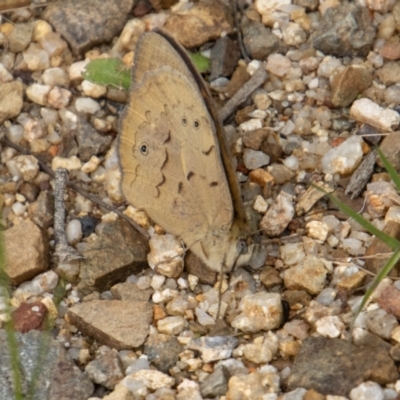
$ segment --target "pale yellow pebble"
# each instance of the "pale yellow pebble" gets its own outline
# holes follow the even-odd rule
[[[32,38],[32,40],[36,42],[47,34],[53,31],[51,25],[45,21],[43,20],[37,20],[35,24],[33,31]]]

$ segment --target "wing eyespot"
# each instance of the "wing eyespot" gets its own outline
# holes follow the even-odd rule
[[[140,149],[140,153],[143,155],[147,155],[149,151],[149,148],[147,144],[146,143],[142,143],[139,148]]]
[[[199,129],[200,125],[200,122],[197,120],[195,120],[193,124],[195,129],[197,129],[195,130]]]
[[[186,117],[182,117],[182,118],[181,122],[183,126],[187,126],[188,122],[187,118]]]

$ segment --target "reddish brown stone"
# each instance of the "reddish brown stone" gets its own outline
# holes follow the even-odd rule
[[[366,252],[365,256],[370,256],[366,257],[366,261],[365,268],[374,273],[378,273],[387,261],[390,255],[393,250],[386,244],[377,238],[375,237]],[[389,221],[384,228],[383,232],[392,237],[400,241],[400,224],[393,221]],[[400,262],[398,262],[388,275],[395,277],[399,276],[400,268]],[[375,256],[379,254],[390,254],[386,257],[380,256]]]
[[[398,60],[400,57],[400,43],[386,43],[379,49],[379,54],[383,57],[390,60]]]
[[[397,317],[395,318],[400,318],[400,291],[393,286],[389,286],[381,292],[379,297],[376,300],[380,307],[384,309],[387,312]]]
[[[23,333],[27,332],[34,329],[38,330],[42,330],[45,325],[46,318],[48,311],[44,304],[40,302],[35,302],[29,303],[23,302],[12,314],[12,318],[14,323],[14,327],[16,331]]]

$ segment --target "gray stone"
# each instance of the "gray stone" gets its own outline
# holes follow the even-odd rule
[[[288,381],[289,389],[294,389],[299,387],[307,389],[313,389],[322,394],[329,395],[348,396],[351,389],[365,381],[370,380],[383,385],[398,379],[399,374],[395,365],[387,350],[381,347],[361,346],[356,346],[347,341],[339,339],[330,339],[319,337],[311,337],[304,340],[301,348],[294,361],[292,371]]]
[[[94,390],[93,383],[80,370],[73,362],[59,342],[53,339],[46,333],[33,330],[25,334],[15,333],[16,342],[18,347],[17,352],[19,358],[20,374],[22,381],[22,386],[26,392],[32,376],[36,373],[35,369],[38,367],[34,389],[34,394],[31,400],[40,400],[44,399],[51,400],[85,400],[90,397]],[[5,330],[0,330],[0,399],[14,399],[14,388],[12,384],[12,369],[8,343]]]
[[[109,349],[102,354],[85,366],[85,371],[88,375],[94,382],[103,386],[108,389],[112,390],[118,382],[124,378],[124,375],[122,370],[122,366],[117,353]]]
[[[243,40],[246,50],[251,58],[260,60],[264,60],[271,54],[275,52],[279,49],[280,45],[279,39],[272,33],[270,29],[266,27],[260,22],[251,21],[247,21],[242,24]]]
[[[179,359],[179,354],[183,351],[183,347],[179,343],[176,337],[171,335],[163,334],[156,334],[150,336],[147,340],[144,347],[144,352],[147,356],[149,361],[159,370],[165,373],[168,373],[169,369],[173,367]]]
[[[235,69],[240,58],[240,52],[236,43],[231,40],[227,35],[217,40],[214,46],[211,51],[211,66],[210,81],[222,76],[223,77],[228,77],[232,74]]]
[[[102,292],[109,289],[113,284],[123,281],[130,275],[135,274],[143,270],[147,265],[147,256],[149,249],[147,240],[136,231],[125,221],[118,221],[110,223],[106,223],[97,231],[98,236],[97,240],[89,244],[83,253],[84,258],[81,263],[80,278],[81,280],[78,287],[82,294],[86,295],[95,290]]]
[[[120,33],[124,26],[134,2],[133,0],[95,0],[88,2],[84,0],[63,0],[54,2],[48,5],[42,14],[42,18],[49,22],[53,27],[69,44],[73,52],[77,55],[86,51],[93,47],[102,43],[111,41],[114,37]]]
[[[214,371],[200,384],[200,388],[202,396],[206,398],[214,398],[218,396],[222,396],[225,395],[228,389],[228,383],[230,376],[229,372],[228,372],[227,368],[222,365],[217,367],[216,367]]]
[[[316,33],[313,42],[314,47],[325,54],[334,55],[340,57],[349,56],[353,56],[365,57],[372,48],[373,42],[375,38],[376,29],[374,25],[368,9],[364,7],[359,7],[353,3],[343,3],[336,7],[328,8],[323,16],[323,20]]]
[[[79,121],[78,126],[76,133],[76,137],[78,145],[78,150],[80,159],[85,162],[89,160],[93,155],[98,155],[105,152],[109,147],[111,143],[111,136],[106,136],[99,134],[95,128],[89,123],[85,119],[81,118]]]
[[[215,361],[229,358],[231,355],[233,350],[239,343],[238,339],[232,336],[215,336],[213,337],[204,337],[192,339],[187,346],[188,349],[196,350],[200,352],[202,357],[203,361],[207,363]]]

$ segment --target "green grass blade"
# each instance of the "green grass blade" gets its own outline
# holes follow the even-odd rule
[[[83,78],[99,85],[108,86],[129,90],[131,79],[130,69],[120,59],[114,58],[109,58],[107,59],[97,59],[92,61],[86,65],[85,70],[82,74]]]
[[[194,52],[196,53],[189,52],[188,54],[196,68],[199,73],[205,73],[209,71],[210,69],[210,59],[209,59],[205,57],[199,52]]]
[[[350,333],[352,333],[354,325],[355,320],[365,305],[367,304],[368,300],[375,290],[379,284],[390,272],[400,259],[400,246],[394,252],[382,269],[379,272],[366,292],[363,298],[361,303],[356,312],[350,328]]]
[[[381,240],[388,245],[391,249],[395,250],[400,247],[400,242],[394,238],[386,234],[377,228],[371,223],[364,218],[351,208],[339,200],[334,196],[332,194],[328,193],[317,185],[312,185],[320,190],[324,192],[327,197],[335,204],[337,205],[339,209],[348,215],[352,218],[359,224],[364,227],[367,231]]]
[[[389,175],[395,184],[398,191],[400,192],[400,177],[396,170],[383,153],[378,147],[377,150],[378,154],[381,159],[383,164]]]

